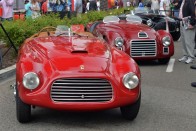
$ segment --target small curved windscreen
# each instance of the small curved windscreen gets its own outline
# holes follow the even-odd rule
[[[103,22],[105,23],[118,22],[121,20],[116,16],[106,16],[105,18],[104,16]]]
[[[126,20],[129,22],[135,22],[142,23],[142,19],[138,16],[128,14],[127,16],[126,14]]]
[[[58,25],[55,32],[55,35],[61,35],[68,36],[72,35],[72,33],[69,27],[64,25]]]
[[[135,8],[133,11],[134,14],[142,13],[146,14],[150,11],[146,8],[142,7],[137,7],[139,8]]]

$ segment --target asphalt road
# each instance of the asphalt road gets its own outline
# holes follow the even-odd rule
[[[172,57],[173,63],[175,60],[174,67],[170,66],[170,73],[166,72],[168,65],[160,65],[154,62],[143,63],[139,63],[140,68],[142,73],[142,98],[140,111],[137,118],[133,121],[124,120],[121,116],[119,108],[110,110],[98,112],[77,113],[69,112],[63,112],[47,109],[37,108],[32,111],[33,119],[30,123],[26,124],[20,124],[16,119],[15,104],[15,100],[13,94],[13,89],[9,87],[15,81],[14,77],[0,83],[0,131],[26,131],[30,130],[41,131],[55,131],[59,130],[66,131],[73,131],[77,130],[81,131],[85,130],[90,131],[98,130],[105,131],[114,131],[112,130],[121,131],[189,131],[196,131],[196,88],[191,87],[190,83],[193,81],[196,81],[196,70],[191,70],[189,65],[183,63],[179,63],[177,60],[181,55],[181,47],[177,41],[175,44],[175,55]]]

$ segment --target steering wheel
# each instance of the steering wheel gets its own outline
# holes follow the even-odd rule
[[[46,32],[47,32],[48,36],[50,36],[50,31],[56,31],[56,27],[50,26],[46,27],[45,27],[38,32],[38,36],[41,34],[39,33]]]

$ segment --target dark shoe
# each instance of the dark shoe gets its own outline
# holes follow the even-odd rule
[[[196,87],[196,82],[192,82],[191,85],[192,87]]]
[[[190,68],[192,69],[196,69],[196,65],[191,65]]]

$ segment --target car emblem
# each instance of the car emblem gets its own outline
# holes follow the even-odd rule
[[[81,98],[84,99],[86,97],[83,95],[81,95]]]
[[[84,65],[80,65],[80,69],[83,70],[84,70]]]

